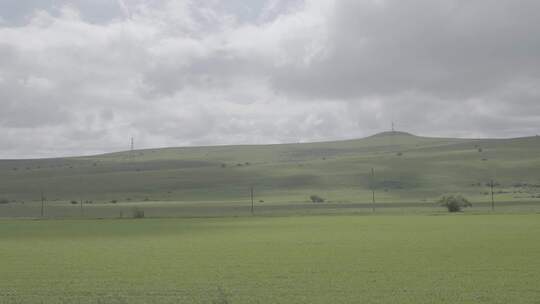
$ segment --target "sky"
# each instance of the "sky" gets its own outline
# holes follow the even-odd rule
[[[94,154],[129,149],[130,138],[135,137],[135,148],[238,144],[263,144],[319,141],[359,138],[390,129],[393,120],[397,129],[425,136],[462,137],[515,137],[537,135],[540,130],[540,0],[231,0],[0,0],[0,158],[28,158]]]

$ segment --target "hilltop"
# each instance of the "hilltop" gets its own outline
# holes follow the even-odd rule
[[[385,137],[392,136],[411,137],[416,137],[416,136],[410,133],[401,131],[386,131],[384,132],[380,132],[368,137],[369,139],[370,137],[372,138]]]

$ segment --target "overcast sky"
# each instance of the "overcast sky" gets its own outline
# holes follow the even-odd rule
[[[131,135],[138,148],[224,144],[252,144],[317,141],[361,137],[389,129],[393,119],[398,129],[421,135],[463,137],[515,137],[540,134],[540,1],[534,0],[216,0],[0,0],[0,158],[43,157],[88,154],[128,149]]]

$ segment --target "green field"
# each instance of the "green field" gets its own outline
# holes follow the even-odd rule
[[[357,140],[324,143],[153,149],[83,157],[27,160],[0,160],[0,303],[428,303],[540,303],[540,137],[511,139],[455,139],[419,137],[395,131]],[[436,202],[443,194],[462,193],[474,204],[463,213],[450,214]],[[495,180],[495,210],[491,211],[491,194],[487,182]],[[311,203],[308,197],[314,194],[324,197],[325,203]],[[132,219],[136,211],[144,211],[146,219]],[[254,209],[251,213],[250,187],[254,189]],[[373,189],[376,193],[376,204],[371,204]]]
[[[214,206],[214,215],[222,211],[222,207],[245,205],[249,200],[249,187],[255,187],[255,204],[263,209],[288,205],[293,209],[307,203],[311,194],[318,194],[331,204],[358,204],[371,202],[371,189],[375,188],[378,203],[425,204],[430,207],[442,194],[459,193],[466,195],[473,203],[488,202],[491,198],[487,184],[491,180],[495,180],[495,199],[499,202],[520,204],[540,201],[540,136],[512,139],[457,139],[420,137],[398,132],[389,132],[358,140],[318,143],[248,146],[226,146],[154,149],[84,157],[28,160],[0,160],[0,200],[8,200],[10,207],[0,203],[0,217],[34,217],[39,214],[40,191],[47,198],[48,214],[52,216],[77,216],[83,213],[69,203],[84,201],[103,207],[86,206],[86,214],[92,216],[94,209],[97,217],[117,217],[122,209],[128,209],[137,204],[159,203],[175,202],[180,209],[167,211],[157,215],[206,215],[207,211],[194,212],[193,208],[185,210],[182,206]],[[370,177],[371,168],[375,168],[375,178]],[[229,210],[228,215],[236,214]]]
[[[540,214],[460,214],[459,215],[357,216],[345,215],[184,219],[102,220],[0,220],[0,303],[540,303]]]

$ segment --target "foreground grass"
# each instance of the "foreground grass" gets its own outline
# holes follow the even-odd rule
[[[507,215],[316,216],[302,217],[189,219],[105,220],[58,220],[38,221],[10,220],[0,221],[0,303],[289,303],[538,303],[540,296],[540,215]]]

